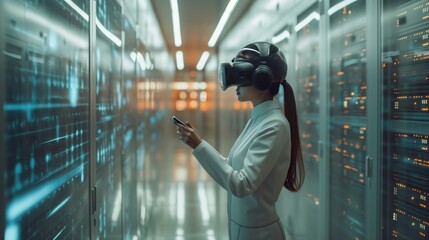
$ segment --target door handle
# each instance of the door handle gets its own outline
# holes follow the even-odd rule
[[[365,161],[365,174],[366,178],[371,178],[372,176],[372,170],[373,158],[369,156],[366,156]]]

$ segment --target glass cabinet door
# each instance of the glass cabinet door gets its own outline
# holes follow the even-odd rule
[[[300,207],[299,211],[303,222],[296,225],[305,227],[305,229],[299,229],[299,235],[307,239],[317,239],[320,234],[319,230],[320,204],[319,179],[320,158],[319,154],[320,126],[319,122],[320,110],[320,104],[319,93],[320,89],[319,78],[319,53],[320,49],[319,22],[315,18],[297,32],[296,48],[297,80],[297,103],[299,111],[299,121],[302,150],[306,174],[305,181],[301,191]],[[315,3],[297,17],[297,22],[301,22],[310,16],[318,15],[318,2]],[[310,230],[307,226],[313,226]]]
[[[122,123],[122,114],[121,69],[122,44],[121,40],[122,28],[122,10],[118,0],[97,0],[96,4],[97,30],[95,55],[96,79],[96,157],[97,213],[97,235],[99,239],[118,238],[122,237],[122,214],[121,209],[122,203],[121,168],[121,157],[123,142],[124,131]]]
[[[366,104],[366,38],[365,1],[356,1],[344,7],[344,1],[331,0],[328,12],[330,24],[329,31],[330,56],[329,83],[329,142],[330,179],[329,206],[329,239],[365,239],[365,191],[365,170],[367,122]]]
[[[382,239],[429,239],[429,213],[428,209],[429,189],[429,154],[428,150],[429,128],[429,115],[428,111],[429,105],[429,4],[429,0],[419,1],[391,1],[385,0],[383,7],[383,101],[383,153],[382,230]]]
[[[4,94],[2,107],[4,112],[4,136],[1,135],[4,145],[5,160],[0,171],[5,184],[0,186],[5,198],[5,214],[1,216],[6,221],[4,236],[1,232],[0,239],[88,239],[90,232],[88,213],[90,211],[88,190],[89,186],[89,87],[89,56],[88,21],[85,17],[89,12],[88,2],[83,0],[74,1],[73,7],[68,1],[4,0],[1,4],[4,10],[2,25],[4,25],[2,55],[4,68],[4,80],[0,88]]]
[[[135,24],[132,22],[131,17],[126,17],[133,14],[125,11],[122,21],[122,25],[124,33],[123,38],[123,47],[124,51],[122,75],[123,80],[122,89],[122,117],[121,121],[123,126],[123,133],[122,138],[123,144],[121,154],[121,167],[122,165],[121,180],[122,196],[127,196],[122,199],[123,226],[122,235],[122,239],[132,239],[134,235],[139,227],[139,208],[136,209],[137,203],[137,161],[136,156],[137,152],[136,145],[136,101],[136,82],[136,63],[132,58],[137,50],[136,32],[134,28]],[[133,7],[138,7],[135,2]]]

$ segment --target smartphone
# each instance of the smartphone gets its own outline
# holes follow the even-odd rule
[[[176,123],[183,125],[183,126],[188,127],[185,123],[177,118],[178,117],[172,116],[172,120]]]

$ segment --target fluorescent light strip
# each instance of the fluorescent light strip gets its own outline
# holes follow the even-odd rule
[[[339,3],[338,3],[330,8],[327,12],[329,16],[333,14],[339,10],[351,4],[352,3],[356,2],[358,0],[345,0],[343,1]]]
[[[143,56],[140,52],[137,52],[137,54],[136,58],[139,65],[141,69],[142,70],[143,70],[147,69],[147,65],[145,60]]]
[[[184,61],[183,52],[181,51],[177,51],[176,54],[176,61],[177,69],[179,70],[183,70],[184,68]]]
[[[153,65],[150,58],[149,52],[146,52],[145,55],[145,59],[148,66],[149,67],[151,67]]]
[[[119,47],[121,47],[122,43],[121,39],[120,39],[117,37],[103,26],[99,20],[100,19],[96,18],[96,24],[97,26],[104,35],[110,39],[113,43]]]
[[[208,46],[211,47],[215,46],[218,39],[225,26],[226,23],[232,13],[232,12],[236,6],[239,0],[230,0],[223,14],[222,15],[220,20],[218,24],[215,29],[215,30],[208,43]]]
[[[206,82],[174,82],[173,85],[173,89],[176,90],[206,90],[208,86]]]
[[[290,32],[287,30],[284,31],[277,35],[273,37],[271,41],[272,41],[273,45],[274,44],[278,43],[284,40],[285,39],[289,39],[290,37]]]
[[[71,0],[65,0],[66,3],[71,7],[81,16],[87,21],[89,21],[89,15],[80,8]]]
[[[132,51],[130,54],[130,57],[133,62],[135,62],[137,57],[137,56],[136,52]]]
[[[180,25],[180,21],[178,5],[177,0],[170,0],[170,2],[172,13],[173,28],[174,34],[175,47],[179,47],[182,45],[181,34]]]
[[[154,65],[151,60],[149,56],[148,52],[146,52],[146,67],[148,70],[152,70],[154,69]]]
[[[204,51],[196,67],[197,70],[203,70],[206,63],[208,59],[210,54],[209,53],[208,51]]]
[[[301,30],[301,29],[312,21],[315,20],[319,21],[320,19],[320,14],[316,12],[313,12],[310,14],[303,20],[296,25],[294,29],[296,33],[297,32]]]
[[[103,26],[100,21],[96,17],[96,24],[97,26],[106,37],[107,37],[115,44],[119,47],[121,47],[122,43],[121,39],[120,39],[117,37]],[[89,15],[80,8],[71,0],[65,0],[65,2],[77,12],[84,20],[89,21]]]

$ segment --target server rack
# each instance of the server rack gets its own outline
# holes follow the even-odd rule
[[[341,236],[348,239],[365,239],[365,197],[366,193],[365,182],[365,158],[367,154],[366,144],[367,127],[366,96],[366,42],[365,13],[366,7],[364,1],[358,1],[342,9],[331,13],[329,20],[330,64],[330,99],[328,105],[330,110],[329,121],[330,188],[329,239]],[[330,1],[330,10],[334,9],[335,5],[341,1]]]
[[[428,149],[429,127],[427,123],[428,116],[429,68],[429,1],[424,0],[420,1],[383,1],[383,56],[383,104],[382,131],[383,135],[382,156],[382,167],[381,172],[383,177],[382,194],[382,217],[381,226],[383,230],[381,234],[381,239],[427,239],[429,235],[429,215],[427,210],[429,194],[429,154]]]
[[[58,0],[52,1],[20,0],[16,1],[2,1],[1,50],[0,66],[2,75],[0,83],[1,94],[0,101],[0,132],[4,142],[0,147],[2,176],[1,181],[1,218],[0,223],[2,239],[53,239],[57,238],[100,239],[113,237],[127,239],[142,236],[145,222],[140,210],[149,202],[141,198],[148,198],[153,189],[137,190],[137,178],[144,183],[142,159],[148,144],[141,143],[144,136],[136,137],[146,133],[145,125],[137,122],[138,117],[136,111],[137,81],[136,60],[130,54],[150,49],[138,49],[136,36],[138,31],[136,19],[125,17],[123,11],[125,2],[121,0]],[[139,4],[149,4],[149,2],[126,1],[127,6],[136,12]],[[157,114],[158,121],[163,114]],[[137,158],[140,164],[137,168]]]
[[[311,131],[319,133],[320,139],[320,189],[330,189],[329,197],[321,195],[320,223],[321,227],[319,239],[346,238],[371,239],[427,239],[427,179],[427,132],[429,128],[427,124],[427,62],[429,5],[428,1],[400,1],[393,3],[389,1],[347,1],[348,5],[340,7],[335,14],[332,9],[344,1],[320,1],[320,20],[312,23],[321,28],[320,41],[319,75],[320,83],[320,122],[328,122],[330,127]],[[298,101],[309,100],[300,96],[307,83],[301,72],[309,71],[309,61],[299,62],[298,58],[295,74],[297,81]],[[308,37],[298,31],[292,37],[296,37],[296,42],[287,49],[292,52],[296,49],[300,58],[300,42],[311,41],[308,28]],[[305,104],[301,104],[301,126],[305,132],[306,111]],[[294,237],[301,225],[292,229],[286,228]],[[304,148],[305,154],[312,155],[311,148]],[[311,7],[299,14],[308,15]],[[303,213],[306,223],[312,221]],[[330,110],[324,115],[327,106]],[[330,175],[329,181],[323,178]],[[327,227],[322,227],[327,220]],[[341,86],[335,86],[339,82]]]
[[[88,22],[69,8],[66,3],[57,1],[50,3],[35,1],[5,1],[6,24],[4,36],[5,74],[5,83],[6,93],[3,108],[5,112],[5,166],[4,171],[5,175],[6,220],[5,239],[27,239],[65,237],[81,238],[89,235],[88,213],[89,209],[88,182],[88,152],[89,148],[88,133],[88,40],[86,36],[88,29]],[[81,1],[76,4],[85,13],[89,12],[87,2]]]

